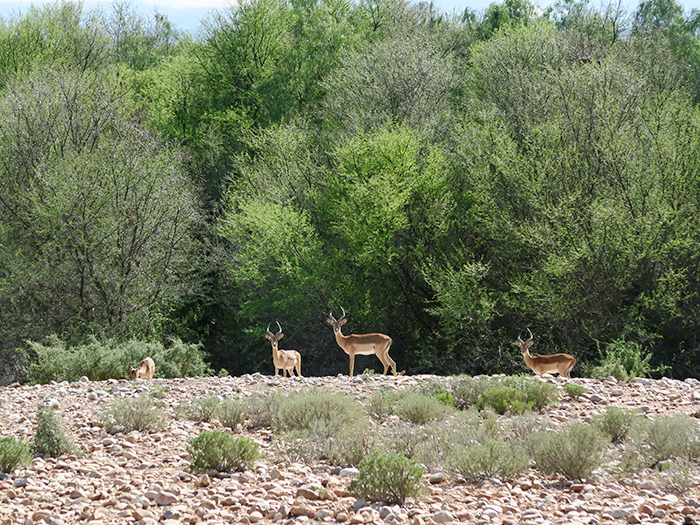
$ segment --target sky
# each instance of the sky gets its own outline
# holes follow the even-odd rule
[[[131,0],[130,4],[145,15],[150,15],[157,11],[167,16],[170,21],[180,28],[194,33],[198,28],[200,19],[213,9],[217,9],[227,5],[231,0]],[[494,2],[499,3],[503,0],[432,0],[442,11],[463,10],[466,6],[478,11],[482,11]],[[39,6],[49,2],[38,0],[0,1],[0,16],[7,18],[11,14],[26,11],[31,4]],[[101,4],[108,11],[110,1],[84,0],[84,8],[91,9]],[[681,0],[681,4],[687,12],[695,8],[700,8],[700,0]],[[535,0],[532,2],[541,7],[549,6],[555,0]],[[629,5],[628,10],[633,11],[637,6],[640,0],[623,0]],[[593,0],[594,5],[601,2]]]

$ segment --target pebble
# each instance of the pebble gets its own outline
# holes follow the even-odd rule
[[[72,438],[85,453],[71,457],[39,459],[7,476],[0,477],[0,525],[12,516],[11,525],[29,523],[61,525],[128,523],[169,525],[203,523],[275,523],[294,525],[317,522],[400,525],[462,522],[483,525],[557,524],[592,525],[631,523],[682,523],[685,515],[698,522],[700,491],[696,482],[682,498],[664,493],[655,478],[641,476],[628,483],[599,478],[581,483],[564,483],[531,470],[512,482],[494,478],[479,486],[455,482],[449,472],[426,473],[423,479],[429,492],[419,501],[408,500],[404,506],[390,506],[348,497],[347,486],[360,472],[356,467],[336,468],[321,463],[306,465],[274,457],[265,450],[274,436],[268,431],[250,433],[244,428],[235,429],[261,443],[261,458],[251,471],[240,473],[187,473],[190,458],[187,449],[188,440],[203,430],[223,429],[217,421],[202,424],[175,418],[175,406],[198,396],[245,397],[255,390],[272,388],[285,391],[307,387],[322,386],[367,399],[376,388],[414,388],[436,376],[402,376],[397,378],[367,375],[352,380],[345,375],[334,378],[303,378],[295,382],[254,373],[246,378],[193,378],[134,383],[122,380],[63,383],[36,386],[22,385],[0,388],[0,436],[13,435],[26,440],[32,436],[37,406],[50,406],[59,411]],[[541,378],[562,388],[562,404],[549,410],[550,420],[558,426],[573,418],[584,420],[612,405],[636,408],[651,417],[673,413],[697,413],[700,400],[700,381],[648,380],[624,383],[577,378],[567,381],[587,387],[590,393],[573,402],[563,392],[564,383],[555,377]],[[172,416],[165,428],[156,432],[107,433],[100,425],[99,414],[112,400],[150,391],[157,386],[166,393],[158,402]]]

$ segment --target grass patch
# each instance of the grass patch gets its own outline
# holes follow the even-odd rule
[[[347,489],[356,496],[372,501],[403,505],[408,498],[418,498],[424,489],[423,478],[423,468],[414,460],[396,452],[381,452],[375,451],[360,462],[358,476],[350,484]]]
[[[146,394],[142,394],[137,397],[126,398],[114,400],[100,415],[100,419],[106,430],[110,433],[116,433],[120,432],[127,433],[136,430],[142,432],[160,430],[166,426],[168,417],[164,410],[155,406],[152,397]]]

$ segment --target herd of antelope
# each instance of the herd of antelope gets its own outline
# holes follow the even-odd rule
[[[341,307],[342,315],[338,320],[334,317],[331,310],[326,320],[332,327],[337,344],[349,357],[349,376],[353,376],[355,359],[355,355],[376,355],[384,367],[383,375],[387,374],[390,367],[394,376],[404,374],[405,370],[397,373],[396,363],[388,354],[393,341],[390,337],[382,333],[354,334],[344,335],[341,328],[347,321],[345,310]],[[526,365],[534,371],[536,375],[551,374],[558,374],[562,377],[570,378],[570,373],[576,363],[576,359],[571,355],[563,353],[535,356],[530,355],[529,350],[535,340],[531,330],[527,328],[530,337],[524,342],[521,337],[522,331],[518,336],[515,343],[520,349]],[[295,350],[279,350],[279,341],[284,335],[280,323],[276,321],[278,332],[274,335],[270,330],[270,322],[267,327],[265,336],[272,344],[272,358],[276,376],[282,371],[282,377],[293,377],[296,370],[296,377],[301,377],[301,353]],[[148,357],[140,362],[137,368],[130,367],[130,376],[132,380],[139,378],[152,380],[155,372],[155,364],[152,358]]]

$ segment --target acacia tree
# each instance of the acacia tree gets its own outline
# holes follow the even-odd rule
[[[191,286],[187,280],[193,232],[199,221],[197,202],[184,171],[181,153],[166,147],[139,126],[139,116],[117,75],[100,75],[65,71],[43,71],[28,80],[12,84],[0,102],[0,177],[4,189],[0,204],[0,260],[0,316],[4,325],[2,347],[12,346],[25,338],[38,338],[53,332],[76,338],[86,333],[114,335],[146,335],[160,324],[161,306],[176,299]]]

